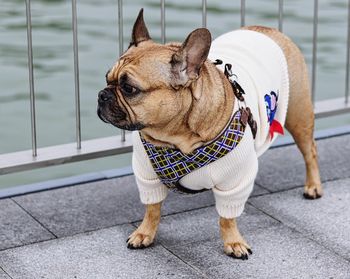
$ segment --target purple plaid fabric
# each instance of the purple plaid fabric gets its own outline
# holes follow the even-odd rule
[[[195,150],[189,154],[185,154],[177,149],[162,147],[158,147],[144,140],[140,133],[140,137],[142,142],[154,169],[163,184],[170,188],[175,188],[179,180],[186,175],[195,170],[211,163],[221,158],[234,149],[239,143],[244,135],[245,127],[241,124],[240,119],[241,115],[240,111],[237,111],[232,118],[230,125],[222,133],[217,140]]]

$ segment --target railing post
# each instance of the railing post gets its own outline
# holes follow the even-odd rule
[[[118,27],[119,45],[119,56],[121,56],[122,55],[124,50],[123,41],[123,7],[123,0],[118,0]]]
[[[77,7],[76,0],[72,0],[72,21],[73,37],[73,41],[74,63],[74,73],[75,95],[75,103],[76,125],[76,139],[77,149],[81,149],[81,125],[80,104],[80,96],[79,75],[79,69],[78,48],[78,40],[77,19]]]
[[[160,2],[161,6],[161,38],[162,44],[165,44],[166,40],[165,25],[165,0],[161,0]]]
[[[31,13],[31,5],[30,0],[25,0],[26,6],[26,12],[27,34],[27,39],[28,61],[29,78],[30,100],[30,105],[31,123],[31,127],[32,149],[32,156],[35,157],[37,156],[37,149],[36,126],[36,121],[35,98],[34,85],[33,62],[33,57],[32,40],[32,36]]]
[[[279,0],[279,13],[278,28],[280,32],[283,32],[283,0]]]
[[[245,26],[245,0],[241,0],[241,27]]]
[[[349,74],[350,56],[350,0],[348,2],[348,12],[347,37],[347,43],[346,62],[346,69],[345,88],[345,103],[348,104],[349,102],[349,93],[350,95],[349,88]]]
[[[318,0],[314,0],[314,10],[313,29],[313,40],[312,59],[312,99],[313,105],[315,102],[316,82],[316,77],[317,57],[317,50],[318,24]]]
[[[202,27],[205,28],[207,27],[207,0],[202,0]]]
[[[124,50],[123,41],[123,2],[122,0],[118,0],[118,27],[119,45],[119,56],[121,56],[122,55]],[[124,142],[125,142],[125,130],[121,130],[121,141]]]

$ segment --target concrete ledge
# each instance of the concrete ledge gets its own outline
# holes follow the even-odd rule
[[[87,183],[119,177],[133,174],[131,166],[123,168],[103,171],[103,172],[90,173],[77,176],[70,177],[41,182],[37,183],[24,185],[13,187],[8,188],[0,190],[0,199],[4,198],[13,197],[21,195],[49,190],[65,187]]]
[[[0,199],[10,197],[31,193],[64,187],[86,183],[129,175],[133,173],[131,166],[120,169],[114,169],[103,171],[105,172],[90,173],[82,175],[53,180],[37,183],[18,186],[0,190]],[[315,132],[315,139],[320,140],[329,139],[350,134],[350,126],[345,126],[336,128],[321,130]],[[290,136],[283,136],[285,137],[280,137],[276,140],[270,150],[277,148],[285,147],[289,145],[294,145],[294,139]]]
[[[84,141],[81,144],[81,149],[77,149],[76,144],[72,143],[47,147],[41,148],[37,150],[37,156],[34,157],[31,150],[17,152],[4,154],[0,154],[0,175],[37,168],[59,165],[102,157],[127,153],[132,151],[131,134],[127,132],[126,139],[123,143],[118,136],[116,136]]]

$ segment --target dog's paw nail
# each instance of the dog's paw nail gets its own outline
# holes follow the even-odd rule
[[[235,259],[239,259],[244,260],[248,259],[248,256],[246,254],[240,255],[242,256],[237,256],[233,253],[232,252],[229,256]]]
[[[315,199],[313,197],[306,193],[303,194],[303,195],[305,199]]]
[[[229,256],[235,259],[237,259],[237,257],[234,253],[230,253],[232,254],[229,254]]]
[[[314,187],[306,187],[305,186],[303,195],[305,199],[309,199],[312,200],[321,198],[323,194],[322,187],[320,186],[316,186]]]
[[[248,248],[247,250],[250,255],[252,255],[253,254],[252,250]]]
[[[322,196],[317,193],[313,194],[315,195],[310,195],[306,193],[303,194],[303,195],[305,199],[312,200],[317,199],[321,197]]]
[[[130,243],[128,243],[127,248],[132,250],[135,249],[137,249]]]
[[[126,241],[126,243],[128,243],[130,239],[130,236]]]

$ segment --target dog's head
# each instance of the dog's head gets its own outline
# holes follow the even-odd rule
[[[203,28],[197,29],[190,33],[183,44],[172,43],[164,45],[158,44],[152,41],[143,19],[143,10],[141,9],[133,28],[131,42],[129,48],[106,74],[107,85],[98,95],[98,105],[97,112],[99,117],[104,121],[122,129],[131,130],[140,130],[146,127],[160,127],[164,126],[182,111],[188,108],[190,104],[189,100],[200,98],[199,94],[191,91],[191,84],[198,79],[201,73],[201,68],[207,57],[211,43],[211,36],[208,30]]]

